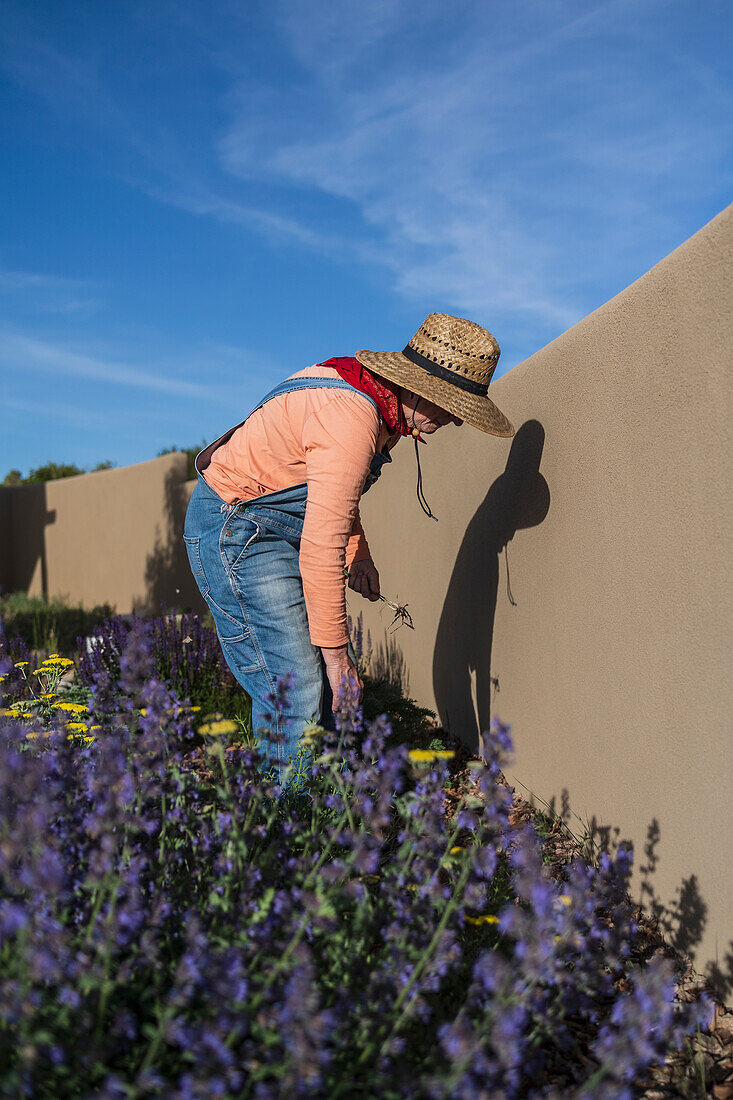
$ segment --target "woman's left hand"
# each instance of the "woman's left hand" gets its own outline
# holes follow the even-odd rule
[[[379,574],[373,562],[368,559],[352,563],[349,572],[348,586],[352,589],[371,601],[375,601],[379,598],[380,592]]]

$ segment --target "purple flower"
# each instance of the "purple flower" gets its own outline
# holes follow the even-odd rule
[[[323,741],[339,753],[336,762],[312,762],[302,792],[284,792],[261,776],[259,753],[242,747],[219,758],[191,754],[192,728],[180,695],[222,681],[219,641],[192,616],[161,616],[148,622],[111,620],[79,662],[101,732],[88,753],[66,740],[63,728],[30,748],[19,723],[0,721],[0,934],[11,942],[0,978],[0,1008],[15,1094],[55,1093],[121,1097],[130,1089],[176,1097],[315,1097],[348,1087],[357,1060],[364,1090],[372,1094],[450,1100],[548,1097],[545,1058],[579,1068],[577,1031],[567,1020],[579,1018],[596,1037],[592,1051],[602,1076],[592,1095],[624,1095],[635,1075],[709,1014],[709,1003],[676,1011],[672,973],[655,964],[642,971],[628,966],[637,930],[624,891],[633,859],[625,848],[596,868],[574,861],[560,886],[547,877],[536,832],[507,828],[512,795],[498,775],[512,746],[508,727],[495,720],[485,739],[487,765],[475,772],[470,791],[479,798],[460,808],[453,826],[471,833],[469,848],[446,858],[445,765],[414,773],[406,744],[386,749],[392,731],[386,717],[365,724],[356,698],[346,699],[339,724]],[[269,699],[275,724],[285,721],[292,677],[282,677]],[[622,965],[632,977],[632,994],[618,999],[612,976]]]

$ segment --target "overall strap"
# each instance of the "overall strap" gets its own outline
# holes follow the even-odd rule
[[[368,400],[374,407],[378,414],[381,426],[382,417],[376,402],[371,396],[357,389],[344,379],[339,379],[312,376],[286,380],[278,385],[267,394],[252,411],[256,411],[272,398],[291,391],[314,388],[335,388],[349,390]]]
[[[317,388],[327,388],[346,389],[368,400],[374,407],[378,416],[380,428],[382,424],[383,418],[376,401],[369,395],[357,389],[345,380],[340,378],[312,377],[302,377],[286,380],[269,391],[243,421],[231,428],[220,437],[201,451],[197,456],[195,462],[196,471],[201,474],[208,465],[215,450],[230,439],[233,434],[244,424],[249,417],[271,399],[282,394],[298,390]]]

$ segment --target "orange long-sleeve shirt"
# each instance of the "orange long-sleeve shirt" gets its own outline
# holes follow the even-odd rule
[[[281,394],[250,415],[225,444],[217,448],[202,476],[226,503],[245,500],[307,482],[308,492],[299,556],[311,640],[314,645],[336,648],[348,641],[343,567],[372,556],[361,525],[358,504],[373,455],[386,444],[390,433],[371,402],[355,392],[343,389],[313,388]],[[335,368],[317,364],[288,376],[294,378],[313,376],[340,378]]]

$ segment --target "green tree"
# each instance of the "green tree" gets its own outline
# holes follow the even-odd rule
[[[62,478],[83,474],[85,470],[73,464],[60,464],[49,462],[47,464],[31,470],[27,478],[24,479],[24,484],[30,484],[41,483]]]
[[[205,448],[207,444],[207,440],[202,440],[200,444],[192,447],[182,448],[174,446],[160,450],[157,456],[158,457],[173,453],[184,453],[187,457],[187,473],[189,481],[197,478],[197,473],[195,466],[195,459],[199,452]]]
[[[43,483],[53,480],[84,474],[87,470],[79,467],[75,464],[67,464],[50,462],[31,470],[28,476],[24,478],[19,470],[11,469],[6,475],[2,483],[5,486],[18,486]],[[113,462],[106,460],[95,465],[91,472],[95,472],[113,468]]]

